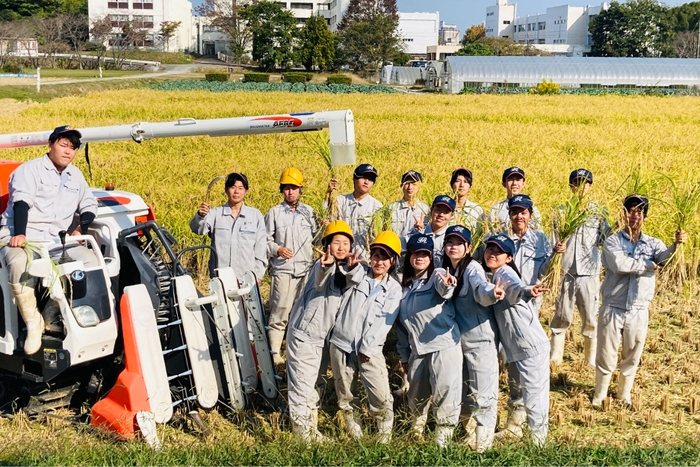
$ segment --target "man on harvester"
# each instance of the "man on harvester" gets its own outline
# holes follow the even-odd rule
[[[42,157],[24,163],[12,173],[9,182],[9,202],[0,222],[0,242],[3,246],[1,251],[7,262],[10,285],[20,314],[26,324],[27,334],[24,344],[24,352],[30,356],[40,350],[44,328],[44,320],[37,307],[35,291],[36,279],[28,275],[32,242],[56,242],[66,231],[73,235],[86,234],[97,213],[97,202],[82,173],[72,162],[81,143],[81,133],[68,126],[61,126],[54,129],[49,138],[48,153]],[[83,262],[86,267],[98,265],[94,253],[84,246],[75,244],[65,250],[72,260]]]

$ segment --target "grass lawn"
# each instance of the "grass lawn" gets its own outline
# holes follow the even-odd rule
[[[99,71],[91,69],[71,69],[49,68],[41,68],[41,78],[59,78],[82,79],[99,78]],[[103,77],[105,78],[144,74],[148,72],[136,70],[103,70]],[[36,73],[36,69],[28,68],[23,69],[23,73],[30,74]]]

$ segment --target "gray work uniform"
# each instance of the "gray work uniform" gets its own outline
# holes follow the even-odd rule
[[[14,234],[14,204],[21,201],[26,202],[29,207],[26,234],[27,241],[36,241],[57,242],[59,231],[69,231],[77,226],[76,217],[84,213],[97,213],[97,202],[82,173],[75,165],[69,164],[60,174],[47,155],[25,162],[11,174],[9,182],[9,203],[0,221],[0,242],[7,243]],[[7,260],[10,283],[19,283],[26,271],[29,261],[25,248],[7,246],[2,249]],[[83,246],[74,245],[67,249],[67,253],[72,259],[84,262],[87,267],[97,266],[97,260],[93,252]],[[33,278],[28,278],[32,283],[28,285],[33,286]],[[53,257],[57,250],[50,251]]]
[[[417,199],[412,207],[403,199],[401,199],[389,205],[388,208],[392,214],[391,223],[391,230],[401,238],[406,236],[413,231],[416,223],[416,217],[423,219],[424,226],[428,224],[427,214],[430,212],[430,207]],[[401,246],[405,249],[405,243]]]
[[[656,277],[655,266],[668,260],[675,250],[675,243],[667,248],[662,241],[642,233],[638,242],[633,243],[626,231],[621,231],[607,238],[603,248],[602,263],[605,270],[605,276],[602,286],[602,304],[598,318],[596,368],[606,376],[614,371],[618,361],[618,346],[622,340],[622,356],[620,362],[620,373],[629,379],[635,377],[643,350],[648,328],[649,305],[654,296]]]
[[[447,272],[443,269],[438,267],[430,277],[424,276],[412,282],[411,287],[405,287],[400,305],[397,349],[402,361],[408,363],[410,387],[408,393],[408,405],[415,418],[425,420],[429,411],[431,395],[434,407],[433,411],[437,424],[441,426],[455,427],[459,420],[461,400],[463,360],[460,343],[460,335],[453,306],[445,306],[446,301],[452,297],[455,287],[444,285],[438,276]]]
[[[189,223],[192,232],[201,235],[208,235],[211,239],[211,243],[216,253],[216,258],[211,256],[209,262],[209,271],[212,278],[216,268],[231,267],[238,278],[242,278],[245,272],[253,271],[258,279],[263,279],[268,263],[267,254],[267,235],[263,217],[259,210],[243,204],[237,217],[233,217],[230,206],[226,204],[210,209],[205,217],[201,217],[197,211]]]
[[[508,227],[511,223],[509,215],[508,199],[506,199],[494,205],[493,205],[490,211],[488,219],[492,232],[499,232],[508,230]],[[541,215],[537,207],[533,205],[532,217],[529,223],[529,227],[539,231],[542,223],[541,219]]]
[[[487,280],[483,267],[476,261],[472,259],[462,275],[462,286],[448,303],[455,308],[455,314],[460,332],[462,353],[464,358],[462,398],[462,415],[473,416],[478,426],[486,427],[491,435],[495,431],[497,419],[498,391],[499,374],[498,369],[498,330],[492,307],[496,302],[493,291],[495,286]],[[456,275],[461,275],[459,270]]]
[[[363,199],[357,200],[351,192],[350,194],[338,196],[336,199],[338,210],[338,220],[342,220],[348,223],[351,227],[354,238],[353,246],[362,258],[368,258],[368,247],[369,243],[372,239],[368,238],[370,228],[373,215],[384,205],[380,202],[370,195],[366,195]]]
[[[492,306],[498,327],[499,337],[505,351],[508,362],[518,369],[515,375],[509,368],[510,379],[515,379],[523,398],[508,402],[516,410],[524,405],[527,414],[529,428],[538,438],[543,440],[547,437],[548,425],[550,373],[549,364],[550,342],[538,318],[538,313],[530,295],[532,286],[525,284],[510,266],[504,265],[493,274],[492,282],[504,284],[505,298]]]
[[[360,406],[357,396],[357,380],[359,376],[367,394],[370,412],[387,431],[391,428],[393,421],[393,397],[390,389],[387,368],[383,350],[384,343],[399,313],[399,306],[402,295],[402,288],[396,280],[387,274],[381,281],[372,279],[369,267],[359,264],[347,276],[351,286],[343,296],[331,339],[330,356],[339,408],[349,413]],[[361,362],[359,354],[369,357],[369,361]]]
[[[321,262],[317,261],[312,268],[300,299],[295,302],[290,314],[286,337],[286,345],[288,392],[288,401],[290,416],[295,424],[310,429],[312,425],[312,412],[318,409],[320,399],[315,387],[321,371],[328,367],[323,365],[324,350],[327,346],[327,340],[335,322],[343,293],[347,288],[347,283],[340,287],[334,280],[334,274],[346,275],[346,271],[335,263],[327,267],[322,267]]]
[[[286,326],[291,308],[303,289],[306,277],[313,266],[313,240],[318,228],[312,208],[300,202],[295,209],[291,209],[288,203],[283,202],[269,210],[265,217],[265,223],[267,234],[267,252],[270,259],[271,273],[270,308],[269,325],[272,330],[283,332]],[[294,256],[290,259],[286,259],[278,255],[278,251],[281,246],[291,249]]]
[[[482,225],[485,219],[485,214],[483,209],[477,203],[467,200],[463,207],[457,207],[451,220],[450,221],[449,225],[462,225],[468,228],[473,233]]]
[[[579,226],[576,230],[566,241],[566,251],[563,255],[562,262],[562,269],[564,273],[558,297],[555,302],[555,312],[550,325],[552,334],[564,334],[573,322],[574,306],[577,306],[582,322],[582,336],[589,338],[596,338],[596,317],[600,287],[600,270],[601,266],[600,249],[610,231],[610,227],[603,214],[602,208],[592,204],[589,209],[592,213],[583,225]],[[553,233],[552,241],[556,243],[560,241]]]

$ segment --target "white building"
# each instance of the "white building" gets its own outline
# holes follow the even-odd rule
[[[431,13],[409,13],[399,12],[399,23],[397,31],[403,42],[403,50],[414,58],[425,58],[428,47],[438,44],[439,27],[440,25],[439,16],[439,12]]]
[[[443,45],[459,43],[460,41],[460,32],[455,24],[448,24],[443,21],[440,22],[439,37],[439,44]]]
[[[282,7],[291,11],[297,20],[299,26],[303,25],[307,19],[313,15],[319,14],[325,18],[331,30],[335,32],[351,0],[285,0],[287,1],[276,0]]]
[[[517,4],[511,4],[506,0],[496,0],[496,5],[487,7],[486,14],[486,36],[491,37],[501,37],[508,38],[517,43],[529,45],[556,55],[582,56],[590,52],[592,42],[589,28],[590,20],[609,6],[606,2],[596,6],[585,6],[581,7],[566,5],[547,8],[546,13],[524,16],[517,16]]]
[[[6,38],[0,37],[0,55],[18,57],[38,57],[38,42],[36,38]]]
[[[111,19],[113,27],[113,38],[109,41],[113,43],[120,38],[121,28],[125,23],[132,21],[135,28],[146,30],[146,39],[143,46],[149,48],[171,52],[181,51],[188,52],[192,42],[192,3],[188,0],[130,0],[124,1],[94,0],[88,0],[88,10],[90,25],[106,16]],[[180,22],[181,24],[167,43],[159,34],[161,23],[166,22]]]

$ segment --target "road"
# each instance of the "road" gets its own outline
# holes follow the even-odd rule
[[[221,62],[213,60],[211,61],[199,61],[193,64],[162,65],[161,71],[115,77],[105,78],[72,79],[47,82],[42,82],[41,86],[84,83],[98,81],[127,80],[153,78],[192,73],[198,68],[208,65],[212,66],[225,64]]]

